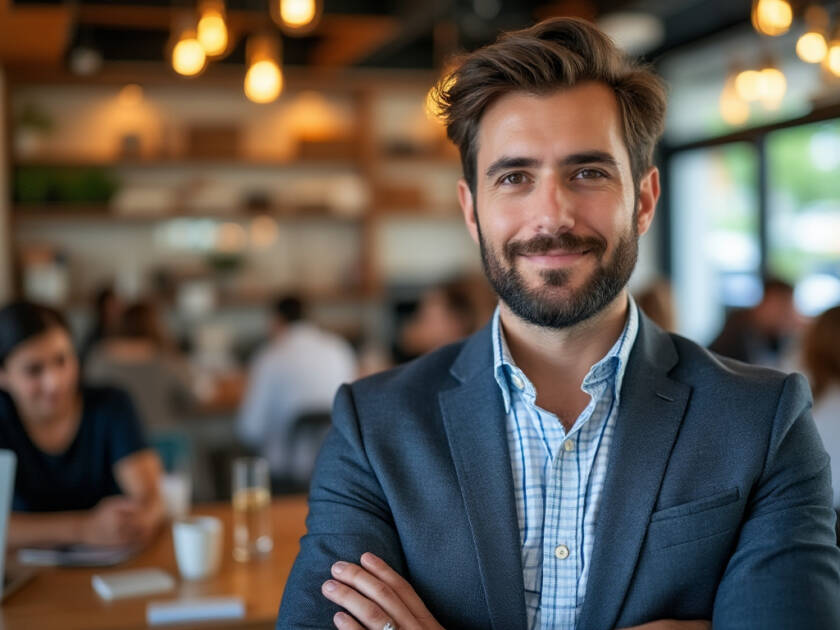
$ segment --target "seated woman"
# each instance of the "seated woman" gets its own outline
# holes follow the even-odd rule
[[[113,388],[80,386],[78,363],[67,324],[57,311],[30,303],[15,302],[0,309],[0,448],[14,450],[18,459],[12,513],[7,534],[10,547],[44,544],[126,545],[146,543],[161,522],[164,510],[159,488],[161,465],[156,453],[147,447],[132,402],[124,392]]]

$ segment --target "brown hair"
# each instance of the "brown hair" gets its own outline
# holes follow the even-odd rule
[[[544,94],[587,81],[599,81],[613,89],[622,116],[624,141],[630,157],[633,180],[637,186],[642,175],[652,164],[654,147],[663,130],[666,107],[666,93],[663,81],[646,66],[627,58],[604,33],[588,22],[577,18],[551,18],[526,29],[502,34],[496,42],[456,60],[458,66],[439,80],[432,93],[447,128],[447,136],[459,147],[464,177],[474,195],[476,180],[477,136],[480,120],[487,107],[499,97],[514,91]]]
[[[806,332],[803,342],[803,362],[811,380],[812,390],[815,398],[819,398],[832,382],[840,385],[840,305],[824,312],[814,320]]]

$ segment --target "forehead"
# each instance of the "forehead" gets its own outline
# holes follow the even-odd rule
[[[620,163],[628,163],[628,155],[624,145],[619,108],[613,91],[606,85],[596,82],[586,82],[570,88],[565,88],[545,94],[536,94],[519,91],[506,94],[492,103],[481,118],[478,134],[478,169],[501,156],[545,157],[544,153],[557,158],[581,151],[601,150],[610,153]]]
[[[26,361],[40,360],[46,358],[51,354],[68,350],[72,344],[69,335],[63,328],[56,326],[47,330],[42,333],[28,339],[16,347],[9,357],[10,360],[19,359]]]

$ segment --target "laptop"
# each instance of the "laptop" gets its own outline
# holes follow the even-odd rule
[[[24,569],[13,572],[4,572],[4,565],[6,554],[6,539],[9,516],[11,511],[14,488],[14,482],[16,466],[16,456],[12,451],[0,450],[0,579],[2,579],[2,593],[0,597],[0,602],[22,586],[35,574],[31,569]]]

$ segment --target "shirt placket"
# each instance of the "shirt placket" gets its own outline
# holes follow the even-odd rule
[[[575,623],[576,585],[580,569],[580,527],[582,515],[578,500],[580,474],[576,436],[561,436],[565,439],[552,449],[546,494],[545,529],[546,535],[543,542],[542,628],[573,628]]]

